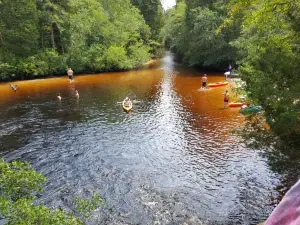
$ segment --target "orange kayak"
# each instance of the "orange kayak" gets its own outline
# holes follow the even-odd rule
[[[214,83],[210,83],[206,86],[211,87],[215,87],[224,86],[228,84],[228,82],[218,82]]]
[[[244,103],[238,102],[232,102],[231,104],[230,102],[228,106],[231,107],[240,107],[244,105]]]

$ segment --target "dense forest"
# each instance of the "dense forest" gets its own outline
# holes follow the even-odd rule
[[[7,0],[1,0],[0,5],[0,80],[23,79],[29,79],[38,76],[46,76],[58,74],[65,74],[66,68],[71,67],[76,73],[85,72],[94,72],[126,70],[134,68],[147,61],[160,45],[158,34],[163,24],[163,10],[160,1],[149,1],[142,4],[138,1],[121,0]]]
[[[300,121],[299,117],[300,105],[300,69],[298,65],[300,57],[300,3],[295,0],[286,1],[282,0],[255,1],[229,0],[177,0],[176,6],[164,12],[160,0],[152,0],[148,1],[134,0],[1,0],[0,5],[0,80],[27,79],[44,76],[65,74],[67,68],[71,66],[75,73],[113,71],[133,69],[146,62],[149,58],[159,54],[162,45],[171,50],[179,61],[190,66],[196,66],[201,68],[226,69],[230,64],[239,69],[242,79],[247,82],[247,92],[254,102],[264,107],[266,114],[267,121],[278,135],[298,138],[300,134]]]
[[[293,141],[300,142],[300,69],[299,65],[300,57],[300,1],[292,0],[288,1],[284,0],[253,1],[233,0],[177,0],[176,6],[166,12],[166,23],[161,32],[166,46],[176,55],[177,59],[188,65],[204,68],[226,69],[231,64],[238,68],[243,80],[247,82],[246,91],[253,102],[263,106],[267,122],[278,135]]]

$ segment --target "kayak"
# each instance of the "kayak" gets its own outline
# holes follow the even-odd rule
[[[219,82],[215,83],[210,83],[206,86],[211,87],[215,87],[224,86],[228,84],[228,82]]]
[[[231,107],[240,107],[244,105],[244,103],[238,102],[231,102],[231,104],[230,102],[228,106]]]
[[[125,99],[122,104],[123,110],[127,112],[131,111],[132,109],[132,104],[130,101],[129,105],[126,105],[125,103]]]
[[[260,106],[255,106],[251,107],[248,107],[243,109],[242,107],[239,112],[243,114],[257,113],[258,112],[262,110],[262,107]]]

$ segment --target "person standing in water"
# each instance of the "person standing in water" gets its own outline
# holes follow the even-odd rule
[[[205,73],[204,76],[202,78],[202,88],[204,88],[205,90],[207,83],[207,76]]]
[[[224,108],[226,108],[227,104],[228,106],[229,98],[229,94],[227,88],[224,94],[223,92],[224,102]]]
[[[73,76],[74,73],[70,67],[67,72],[67,74],[70,80],[71,83],[73,80],[74,74]]]
[[[79,94],[77,89],[75,92],[76,99],[77,97],[79,100]]]
[[[57,94],[57,98],[60,102],[62,98],[61,99],[60,93]]]

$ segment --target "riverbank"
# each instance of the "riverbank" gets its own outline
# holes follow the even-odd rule
[[[19,74],[18,74],[16,69],[7,65],[6,68],[2,68],[0,64],[0,69],[4,69],[0,72],[0,83],[14,82],[18,81],[31,80],[40,79],[44,79],[67,76],[66,74],[67,68],[65,71],[61,69],[56,73],[38,74],[40,73],[24,74],[20,72]],[[74,69],[73,68],[75,77],[78,75],[93,74],[103,74],[107,73],[132,71],[136,70],[153,68],[154,67],[159,66],[161,60],[157,59],[150,59],[150,60],[131,69],[127,69],[111,71],[93,71],[89,70],[85,71],[81,71],[79,72]]]

